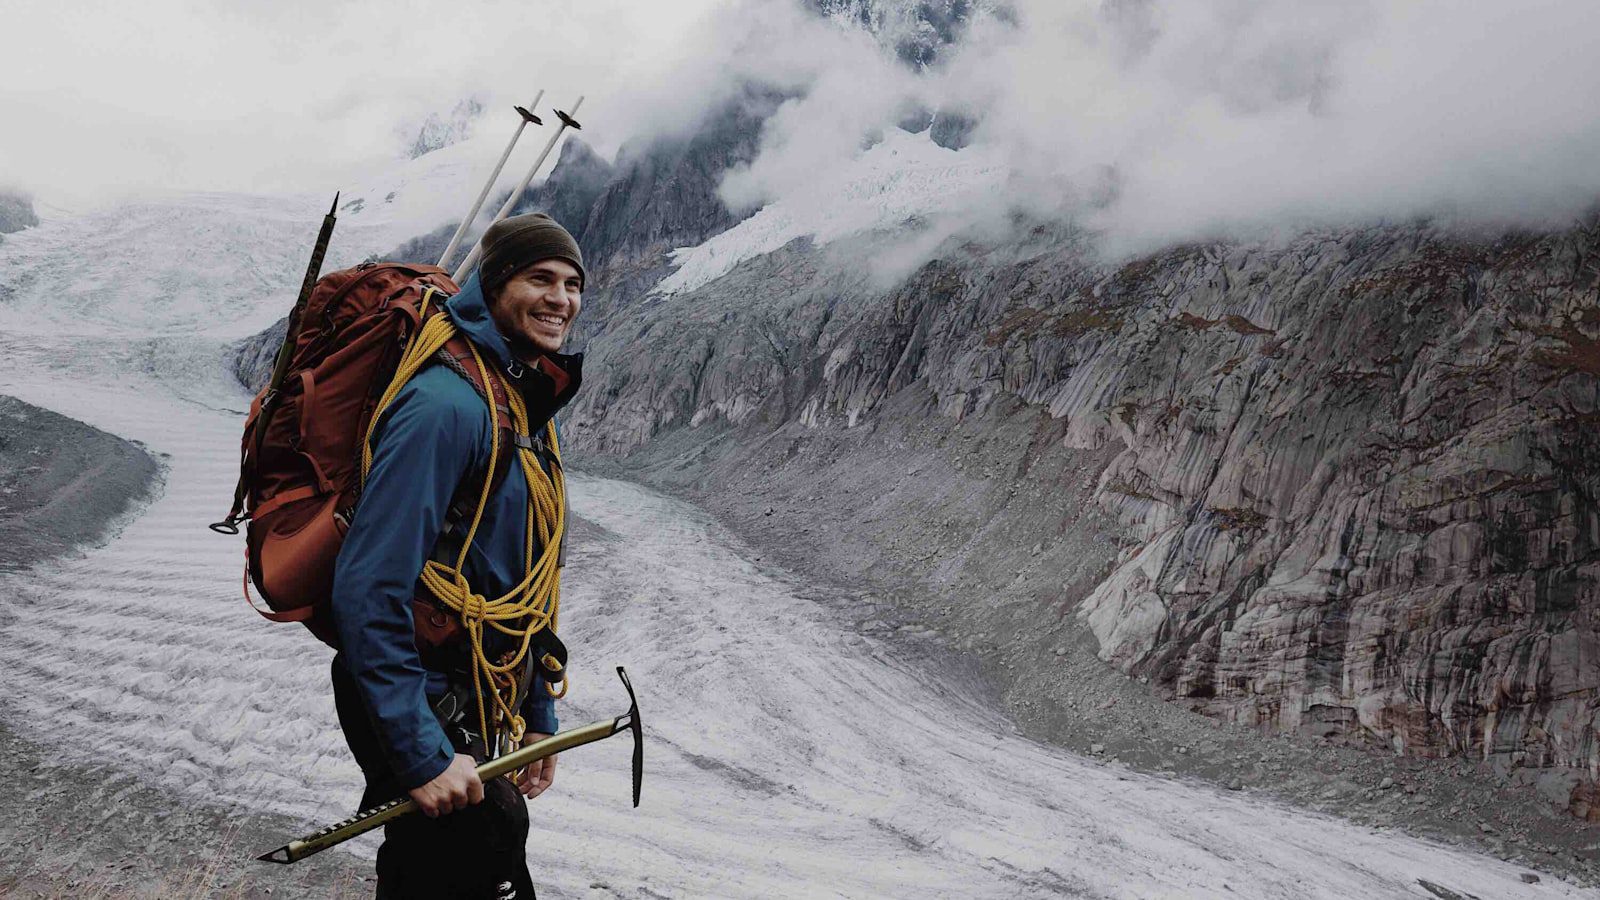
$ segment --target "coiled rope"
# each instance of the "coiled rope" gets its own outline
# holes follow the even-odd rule
[[[493,476],[503,449],[492,389],[486,391],[492,428],[489,463],[478,503],[453,567],[431,559],[423,568],[420,580],[438,601],[458,615],[469,636],[478,719],[482,734],[489,735],[486,692],[492,699],[511,745],[521,741],[526,724],[518,712],[517,679],[511,675],[526,659],[534,635],[546,627],[554,632],[559,624],[559,544],[565,527],[564,480],[554,422],[546,423],[546,437],[556,462],[549,474],[538,463],[530,441],[514,447],[528,486],[523,579],[499,598],[489,599],[471,589],[464,572],[467,557],[493,490]],[[424,294],[419,312],[424,324],[410,340],[394,376],[375,408],[362,448],[361,478],[364,485],[372,463],[372,435],[384,412],[403,388],[458,332],[448,315],[426,316],[434,290],[430,287]],[[515,435],[528,438],[530,430],[525,400],[489,365],[469,341],[473,361],[485,386],[498,381],[507,399]],[[518,640],[518,648],[508,661],[490,661],[483,646],[486,626]],[[564,670],[559,692],[547,682],[545,690],[555,699],[565,695],[568,684]],[[553,669],[559,662],[547,656],[542,662]],[[543,550],[535,559],[535,533]]]

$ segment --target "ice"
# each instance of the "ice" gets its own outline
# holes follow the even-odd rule
[[[1130,773],[1024,739],[968,686],[847,628],[814,586],[756,564],[750,549],[694,508],[624,482],[574,475],[573,509],[615,537],[574,546],[564,580],[563,634],[574,654],[572,695],[558,706],[567,728],[621,714],[627,705],[613,667],[626,664],[637,688],[647,740],[643,806],[629,808],[629,744],[625,735],[563,754],[555,787],[533,803],[529,859],[544,897],[616,895],[687,897],[1129,897],[1329,898],[1425,896],[1416,879],[1491,898],[1594,896],[1551,877],[1526,886],[1517,866],[1282,806],[1251,795]],[[296,626],[269,624],[245,609],[239,595],[241,540],[208,532],[232,496],[244,394],[227,371],[228,344],[283,314],[322,211],[309,199],[202,195],[53,220],[0,244],[0,391],[142,442],[167,465],[163,492],[104,547],[0,579],[0,671],[27,732],[68,760],[106,759],[183,798],[246,804],[320,826],[352,812],[360,779],[336,725],[326,673],[330,653]],[[354,217],[340,233],[336,259],[358,259],[399,226]]]
[[[809,237],[818,246],[867,231],[900,229],[911,219],[927,219],[983,206],[979,200],[1008,177],[1008,169],[979,147],[953,152],[934,143],[928,132],[913,134],[891,127],[884,139],[867,150],[851,165],[834,172],[818,172],[816,190],[807,198],[790,198],[768,205],[742,222],[696,246],[673,251],[671,258],[677,268],[652,291],[665,295],[691,291],[726,274],[743,261],[768,253],[798,238]]]

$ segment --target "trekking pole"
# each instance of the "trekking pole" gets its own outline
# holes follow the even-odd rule
[[[337,193],[321,225],[297,300],[289,315],[284,338],[277,355],[268,388],[261,397],[254,430],[252,448],[248,457],[241,460],[241,473],[237,484],[232,508],[226,518],[209,526],[213,531],[236,536],[247,493],[247,467],[255,464],[255,455],[272,419],[280,389],[288,371],[296,341],[300,314],[311,294],[320,272],[336,221],[339,193]]]
[[[479,779],[485,783],[529,764],[568,749],[601,740],[627,729],[631,731],[634,741],[632,764],[634,808],[639,805],[643,768],[642,726],[633,689],[624,668],[619,666],[617,671],[630,698],[630,709],[624,715],[562,732],[485,763],[477,768]],[[408,798],[399,798],[361,812],[352,817],[258,857],[260,861],[290,864],[367,832],[398,818],[419,811],[416,801]]]
[[[496,214],[491,224],[507,217],[514,206],[567,128],[571,128],[581,130],[581,126],[574,117],[585,98],[581,95],[571,108],[571,114],[558,109],[554,112],[560,119],[562,124],[549,140],[541,154]],[[461,279],[479,260],[482,248],[479,243],[451,276],[459,285]]]
[[[459,225],[436,264],[442,268],[446,261],[457,248],[467,230],[476,218],[482,206],[524,130],[529,123],[542,125],[542,120],[527,108],[517,106],[513,108],[519,113],[521,120],[506,147],[503,153],[473,204]],[[536,109],[544,93],[542,88],[528,107]]]

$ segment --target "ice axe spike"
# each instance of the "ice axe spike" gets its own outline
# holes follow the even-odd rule
[[[476,199],[456,230],[436,265],[443,267],[445,263],[458,247],[464,235],[476,218],[488,194],[494,185],[526,126],[531,123],[542,125],[542,121],[537,116],[520,106],[513,107],[519,114],[521,120],[501,156]],[[541,88],[531,106],[536,109],[545,92]]]
[[[634,743],[632,763],[633,787],[633,806],[639,806],[643,769],[643,734],[635,694],[624,668],[618,665],[617,671],[630,698],[630,709],[623,715],[562,732],[480,765],[477,770],[480,780],[486,783],[535,761],[572,748],[607,738],[626,729],[632,732]],[[393,820],[418,811],[415,801],[406,796],[360,812],[355,815],[260,856],[257,860],[285,864],[291,864],[374,829]]]

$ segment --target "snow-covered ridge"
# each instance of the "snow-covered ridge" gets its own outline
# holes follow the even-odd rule
[[[469,97],[460,101],[447,117],[433,112],[422,122],[408,148],[408,157],[413,159],[466,140],[473,135],[477,123],[484,111],[483,103],[476,97]]]
[[[655,292],[665,295],[693,290],[726,274],[743,261],[773,251],[798,238],[809,237],[820,246],[864,232],[901,230],[909,220],[927,221],[962,214],[964,210],[981,207],[981,198],[1004,184],[1010,170],[980,146],[954,151],[936,145],[927,131],[914,134],[891,127],[883,140],[859,155],[849,166],[828,172],[819,172],[815,190],[803,198],[786,198],[768,205],[737,225],[699,245],[674,251],[672,261],[679,267],[656,287]]]
[[[956,41],[964,24],[978,14],[995,12],[1001,4],[990,0],[810,0],[811,7],[822,15],[844,25],[863,28],[885,46],[893,48],[907,63],[920,66],[932,63],[941,47]]]
[[[375,166],[346,185],[339,202],[340,229],[347,225],[360,230],[367,254],[384,253],[410,239],[446,223],[458,221],[480,189],[516,123],[499,116],[491,126],[480,128],[477,135],[409,159],[389,161]],[[500,176],[498,191],[509,191],[536,157],[542,142],[526,133]]]

